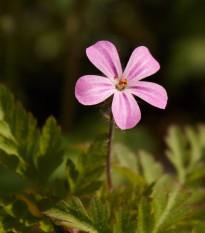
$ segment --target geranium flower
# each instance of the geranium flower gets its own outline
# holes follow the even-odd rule
[[[142,45],[134,50],[124,71],[122,69],[118,53],[115,46],[110,41],[100,41],[86,49],[86,54],[89,59],[106,77],[94,75],[86,75],[79,78],[75,87],[75,96],[80,103],[84,105],[93,105],[98,104],[113,95],[112,108],[113,117],[118,127],[123,130],[132,128],[141,120],[141,113],[138,104],[133,95],[139,97],[153,106],[163,109],[166,107],[167,101],[167,94],[165,89],[161,86],[155,83],[140,80],[155,73],[160,69],[160,65],[152,56],[147,48]]]

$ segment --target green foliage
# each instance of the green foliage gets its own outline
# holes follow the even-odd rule
[[[57,124],[56,120],[52,117],[50,117],[46,122],[42,130],[42,133],[40,137],[39,144],[39,149],[37,155],[37,169],[39,177],[41,182],[46,183],[52,172],[62,163],[63,151],[61,147],[61,131]]]
[[[169,134],[166,140],[166,144],[167,143],[169,149],[166,154],[169,159],[175,167],[177,171],[179,179],[181,182],[185,182],[186,170],[186,163],[187,165],[188,156],[186,148],[186,143],[185,138],[184,138],[182,133],[179,129],[175,127],[171,127],[169,130]]]
[[[33,162],[33,156],[36,152],[36,148],[38,141],[39,133],[36,127],[36,121],[30,113],[26,113],[23,109],[20,103],[16,103],[12,95],[2,86],[0,86],[0,163],[1,163],[10,170],[17,173],[19,175],[24,179],[29,180],[35,180],[37,176],[36,175],[36,171]]]
[[[189,183],[191,184],[196,182],[203,178],[204,178],[205,174],[204,167],[205,164],[203,160],[204,157],[205,143],[204,137],[205,127],[204,125],[199,125],[197,129],[190,127],[185,127],[185,132],[176,126],[172,126],[169,130],[168,137],[167,135],[166,141],[168,148],[166,154],[171,163],[173,164],[177,172],[180,182],[185,183]]]
[[[154,193],[154,202],[153,200],[154,210],[155,224],[153,232],[158,233],[162,232],[167,229],[173,225],[177,224],[177,223],[188,215],[191,211],[191,207],[188,202],[187,200],[190,198],[190,194],[188,193],[182,188],[177,184],[173,185],[172,184],[171,190],[168,194],[165,189],[161,189],[159,190]]]
[[[17,193],[0,197],[0,232],[20,232],[24,233],[41,232],[49,233],[58,232],[66,232],[76,229],[91,233],[182,233],[203,233],[205,229],[204,225],[205,213],[204,207],[205,191],[203,180],[205,176],[204,168],[205,164],[204,158],[205,146],[205,126],[201,125],[196,128],[187,126],[184,131],[175,126],[170,128],[166,141],[168,148],[166,152],[168,158],[173,165],[177,173],[166,174],[161,163],[155,160],[151,154],[141,151],[136,155],[124,145],[116,143],[114,145],[112,165],[114,186],[112,192],[108,191],[104,175],[107,149],[107,136],[100,137],[87,148],[83,148],[77,160],[69,157],[69,149],[67,153],[67,160],[63,161],[64,151],[62,147],[62,140],[61,131],[54,117],[49,117],[42,128],[38,130],[36,121],[31,114],[26,112],[22,107],[4,87],[0,85],[0,163],[10,171],[30,183],[26,184],[28,188]],[[56,168],[65,166],[65,177],[57,177],[53,175]]]
[[[73,160],[68,159],[66,165],[66,172],[68,180],[70,191],[71,194],[80,196],[85,195],[90,195],[100,188],[101,184],[102,186],[102,182],[100,179],[105,168],[105,161],[107,148],[107,144],[105,136],[103,136],[97,140],[89,147],[87,151],[81,154],[78,161],[76,165],[71,161]]]
[[[46,211],[45,210],[45,214],[52,218],[55,222],[55,224],[59,225],[72,227],[81,230],[92,233],[105,233],[105,232],[109,233],[109,225],[108,224],[109,214],[107,210],[107,207],[102,205],[99,201],[95,200],[92,200],[92,202],[89,208],[90,214],[90,218],[87,212],[85,210],[81,202],[78,198],[74,197],[69,200],[69,203],[64,202],[60,202],[58,203],[52,208]],[[108,231],[105,231],[105,229],[108,230]]]
[[[23,193],[20,194],[7,196],[3,198],[4,197],[1,197],[0,204],[0,232],[21,232],[25,233],[30,232],[40,232],[44,233],[52,232],[53,228],[49,221],[44,216],[39,209],[37,201],[38,197],[31,194]]]
[[[124,145],[120,143],[114,143],[113,145],[112,152],[114,159],[115,161],[116,159],[116,164],[121,167],[126,167],[130,169],[135,172],[137,172],[138,168],[138,162],[135,153],[132,152],[129,148]]]
[[[115,222],[113,226],[113,231],[110,222],[111,221],[110,216],[110,212],[109,208],[107,204],[103,204],[98,200],[96,198],[92,198],[89,205],[87,212],[81,202],[77,197],[71,197],[68,202],[62,201],[58,203],[53,207],[44,212],[47,215],[52,219],[56,225],[60,225],[66,227],[70,227],[92,233],[121,233],[125,232],[130,233],[136,233],[136,220],[130,218],[130,213],[125,207],[121,206],[116,213]]]
[[[137,220],[129,218],[131,217],[130,211],[125,208],[123,206],[119,208],[116,214],[116,223],[114,225],[113,233],[125,233],[123,232],[130,233],[135,233],[136,231],[136,221]]]
[[[117,219],[119,218],[119,221],[122,221],[125,216],[120,214],[120,211],[125,211],[125,213],[124,213],[129,220],[129,224],[133,225],[133,221],[134,221],[136,225],[136,220],[138,205],[139,201],[142,194],[146,190],[143,183],[142,186],[136,185],[138,186],[136,186],[131,183],[125,186],[121,186],[115,189],[110,193],[106,189],[102,189],[100,195],[99,195],[102,202],[108,203],[110,211],[110,220],[111,224],[115,224]],[[122,223],[119,223],[121,222],[117,223],[116,227],[121,227],[117,225]],[[129,211],[129,217],[126,213],[128,213]]]
[[[1,215],[0,213],[1,226],[2,230],[6,231],[4,232],[14,230],[14,232],[19,232],[26,229],[26,228],[29,229],[34,225],[38,223],[39,219],[31,214],[28,208],[28,207],[24,201],[13,198],[8,197],[4,199],[1,199],[0,203],[0,207]]]
[[[136,231],[140,233],[159,233],[168,232],[169,230],[176,231],[181,229],[180,222],[182,225],[183,219],[187,218],[192,209],[189,203],[190,194],[178,184],[172,184],[171,191],[167,191],[162,187],[153,193],[153,197],[151,199],[145,196],[141,197],[140,202],[136,205],[132,205],[128,199],[124,199],[125,196],[121,194],[120,200],[127,200],[127,207],[123,206],[116,200],[118,192],[117,190],[112,194],[113,198],[108,201],[107,204],[103,204],[98,200],[94,198],[91,199],[88,209],[86,211],[79,199],[75,197],[71,198],[68,202],[60,202],[50,209],[44,212],[48,216],[53,220],[55,224],[67,227],[68,226],[85,231],[98,233],[105,232],[115,232],[113,233],[122,232],[135,233]],[[131,190],[128,190],[129,195]],[[132,207],[137,206],[129,210]]]
[[[158,162],[155,161],[152,155],[143,151],[140,151],[138,155],[139,163],[138,165],[142,175],[149,184],[155,181],[161,177],[163,173],[163,169],[162,165]]]
[[[15,101],[12,95],[2,86],[0,86],[0,163],[13,172],[17,173],[22,179],[36,183],[46,183],[50,175],[59,165],[62,161],[63,152],[61,148],[60,128],[58,126],[54,118],[50,117],[46,122],[44,126],[41,135],[37,127],[37,123],[33,116],[22,108],[21,104]]]
[[[170,193],[163,187],[161,187],[154,192],[152,200],[150,202],[146,197],[142,197],[141,202],[140,200],[138,215],[139,213],[138,220],[138,227],[139,233],[143,233],[147,232],[154,233],[161,233],[166,231],[173,227],[177,228],[178,226],[177,224],[190,214],[191,210],[192,210],[189,204],[188,199],[190,198],[190,194],[185,191],[179,184],[172,184]]]
[[[151,213],[151,206],[147,198],[143,197],[142,196],[140,203],[139,202],[138,213],[138,229],[139,233],[141,233],[152,232],[153,226],[153,217]]]
[[[205,233],[205,223],[202,223],[200,224],[196,227],[193,229],[192,233]]]
[[[110,230],[109,218],[110,216],[109,212],[108,207],[105,203],[104,205],[99,201],[98,200],[93,198],[90,203],[89,212],[92,219],[92,220],[96,226],[96,229],[99,231],[97,232],[108,233],[112,232]]]
[[[129,181],[132,185],[137,186],[140,188],[143,187],[143,186],[145,183],[144,179],[138,174],[135,172],[134,172],[128,168],[126,167],[120,167],[116,166],[114,167],[117,172],[118,172]]]

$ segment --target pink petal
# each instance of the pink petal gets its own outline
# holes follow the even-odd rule
[[[123,130],[132,128],[140,121],[141,117],[141,113],[138,105],[135,99],[132,94],[128,91],[124,90],[126,91],[119,92],[121,91],[117,91],[114,95],[113,101],[112,104],[112,111],[114,118],[115,121],[118,127]]]
[[[166,107],[168,97],[167,94],[166,90],[161,86],[155,83],[143,81],[137,81],[135,85],[135,86],[130,87],[129,89],[131,92],[133,94],[139,97],[150,104],[156,107],[163,109]]]
[[[140,80],[144,78],[153,74],[159,70],[160,66],[158,62],[154,59],[147,48],[143,46],[140,46],[134,50],[131,56],[123,74],[123,77],[128,79],[129,80],[135,79]]]
[[[75,95],[78,100],[81,104],[88,105],[94,105],[99,103],[103,101],[113,94],[116,90],[111,81],[107,78],[99,76],[90,75],[86,75],[79,78],[76,84],[75,89]]]
[[[111,43],[108,41],[100,41],[95,44],[91,46],[86,49],[86,53],[90,61],[103,73],[108,77],[113,80],[115,76],[121,77],[122,75],[122,70],[120,61],[118,53],[115,46]]]

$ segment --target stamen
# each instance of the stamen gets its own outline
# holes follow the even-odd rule
[[[125,89],[125,88],[128,84],[127,79],[126,78],[122,78],[122,80],[121,78],[116,86],[117,89],[121,91],[124,89]]]
[[[122,88],[123,87],[128,84],[128,83],[126,78],[122,78],[119,82],[119,84]]]

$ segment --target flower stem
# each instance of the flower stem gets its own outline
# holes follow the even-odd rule
[[[110,123],[109,127],[108,144],[107,157],[106,161],[106,165],[107,179],[108,188],[111,193],[112,190],[112,186],[111,169],[111,152],[112,142],[114,127],[114,123],[112,111],[110,111]]]

